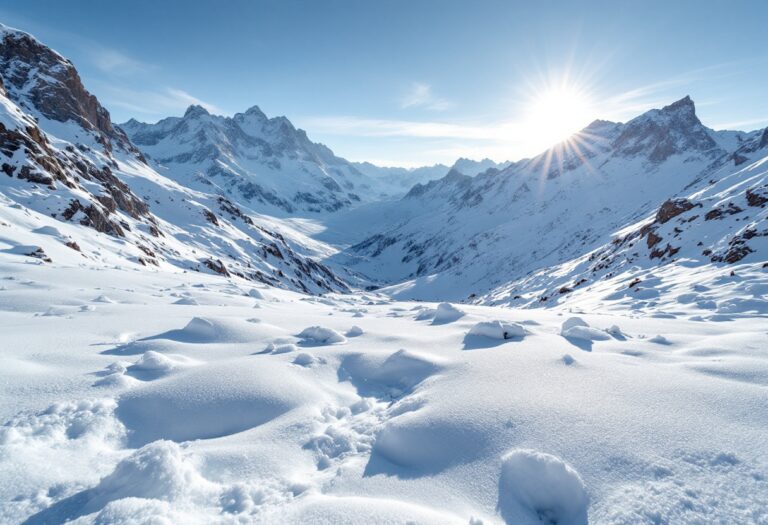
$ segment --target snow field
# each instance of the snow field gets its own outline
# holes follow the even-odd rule
[[[697,523],[717,521],[766,522],[766,387],[768,379],[767,335],[761,319],[736,312],[727,324],[651,315],[518,310],[465,305],[451,321],[432,324],[439,305],[393,302],[379,296],[331,295],[319,301],[272,288],[255,319],[248,289],[208,275],[170,274],[139,275],[122,269],[23,265],[9,254],[0,269],[16,278],[2,281],[0,316],[9,345],[0,358],[0,480],[0,522],[153,523],[455,523],[473,524],[608,523]],[[572,330],[588,328],[601,338],[574,338]],[[199,303],[167,307],[185,293]],[[64,316],[35,316],[50,309],[61,309]],[[434,313],[426,322],[414,319],[427,309]],[[103,294],[114,302],[92,302]]]

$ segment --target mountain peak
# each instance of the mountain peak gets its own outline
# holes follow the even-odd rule
[[[256,116],[265,119],[267,118],[265,113],[262,111],[258,105],[254,105],[249,108],[245,111],[245,114],[251,116]]]
[[[685,97],[673,103],[662,108],[661,111],[667,113],[689,113],[695,116],[695,105],[693,101],[688,94]]]
[[[195,104],[189,106],[184,114],[184,118],[196,118],[202,116],[211,115],[204,107],[200,105]]]

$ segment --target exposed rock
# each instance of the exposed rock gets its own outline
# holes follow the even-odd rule
[[[211,259],[208,259],[203,262],[208,268],[216,273],[227,277],[231,276],[224,263],[219,259],[215,260]]]
[[[675,200],[668,200],[663,203],[656,214],[656,222],[663,224],[675,217],[693,208],[702,205],[692,203],[686,199],[677,199]]]
[[[746,191],[746,197],[748,205],[754,207],[764,207],[766,203],[768,203],[768,186],[760,186],[762,187],[751,188]]]

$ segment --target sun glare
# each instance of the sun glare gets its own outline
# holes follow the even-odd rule
[[[545,89],[535,94],[528,105],[526,113],[526,133],[529,133],[528,140],[533,144],[543,149],[565,140],[573,134],[589,124],[594,118],[593,103],[585,92],[574,87],[564,85]]]

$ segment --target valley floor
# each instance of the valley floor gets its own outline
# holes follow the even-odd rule
[[[672,312],[532,310],[394,301],[383,296],[361,294],[314,297],[201,274],[57,265],[0,253],[0,513],[1,523],[390,523],[459,524],[544,523],[768,523],[768,323],[761,315],[699,316]]]

